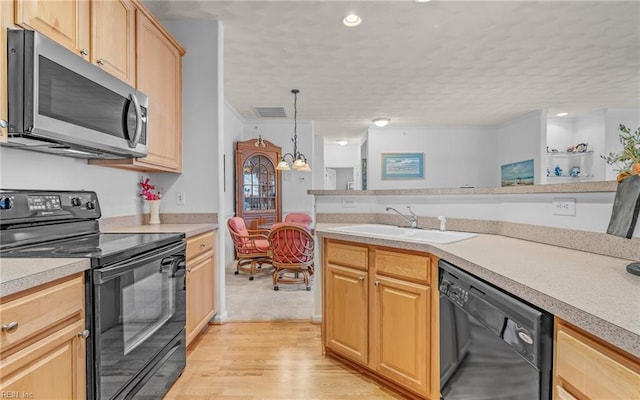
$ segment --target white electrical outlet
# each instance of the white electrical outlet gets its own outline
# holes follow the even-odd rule
[[[176,195],[176,204],[179,205],[185,205],[186,203],[186,193],[184,192],[177,192]]]
[[[356,208],[357,206],[355,199],[351,198],[342,198],[342,208]]]
[[[574,198],[555,198],[552,203],[553,209],[553,215],[559,215],[576,216],[576,202]]]

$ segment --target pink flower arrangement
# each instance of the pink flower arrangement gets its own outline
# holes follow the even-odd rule
[[[155,193],[151,191],[155,189],[155,185],[152,185],[149,183],[151,179],[147,178],[143,181],[138,182],[141,188],[140,196],[141,196],[146,200],[158,200],[161,198],[161,194],[159,192]]]

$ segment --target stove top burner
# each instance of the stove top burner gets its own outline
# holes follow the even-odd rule
[[[95,266],[102,265],[126,259],[180,240],[185,236],[181,233],[98,233],[89,235],[7,249],[0,252],[0,256],[6,258],[90,258]]]

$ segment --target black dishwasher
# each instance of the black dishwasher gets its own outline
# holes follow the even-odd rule
[[[440,259],[439,264],[441,397],[445,400],[547,400],[551,398],[551,380],[553,333],[553,316]]]

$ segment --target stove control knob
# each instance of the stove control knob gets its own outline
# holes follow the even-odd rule
[[[8,210],[12,208],[13,206],[13,201],[8,197],[0,197],[0,210]]]
[[[82,202],[80,198],[78,197],[72,197],[71,200],[71,204],[73,207],[77,207],[81,206]]]
[[[95,203],[94,201],[88,201],[86,204],[86,209],[88,210],[92,210],[96,208]]]

